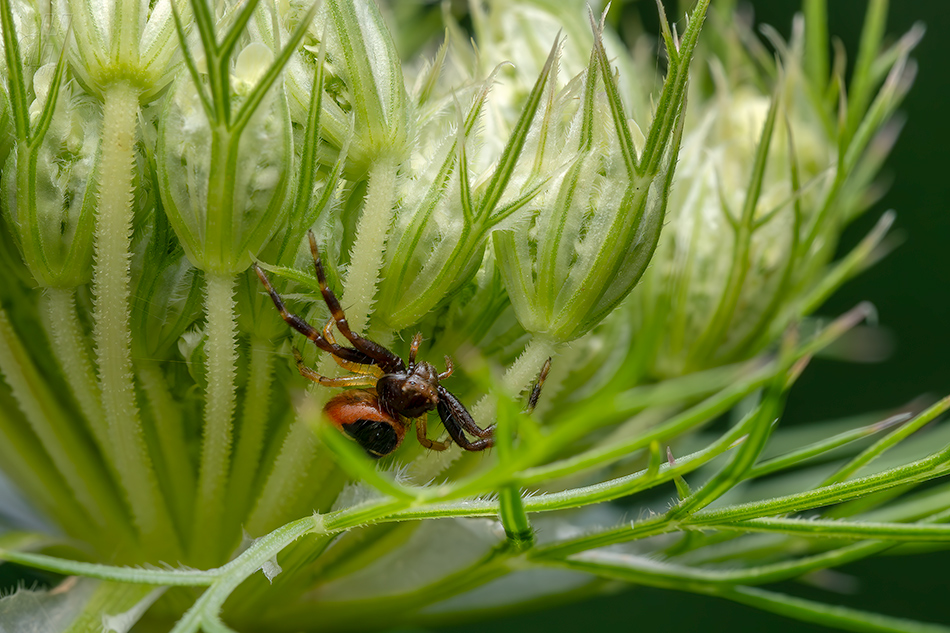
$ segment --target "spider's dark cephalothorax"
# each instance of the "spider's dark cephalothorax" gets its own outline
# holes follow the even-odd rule
[[[426,448],[444,451],[453,441],[467,451],[482,451],[494,445],[494,425],[484,428],[479,427],[461,402],[439,383],[453,373],[452,360],[445,356],[446,370],[440,373],[431,363],[415,361],[423,336],[417,333],[411,342],[408,363],[382,345],[354,333],[350,328],[338,299],[328,286],[314,235],[310,232],[309,237],[316,273],[322,295],[331,315],[322,330],[318,330],[297,315],[290,313],[262,270],[255,263],[255,270],[282,317],[290,326],[308,338],[320,349],[329,353],[338,364],[353,374],[336,378],[322,376],[306,365],[298,351],[293,350],[298,369],[304,377],[327,387],[359,387],[341,393],[330,400],[323,409],[331,422],[346,435],[356,441],[372,457],[379,458],[394,452],[402,442],[408,427],[414,418],[418,441]],[[437,411],[451,439],[438,441],[427,438],[426,414]],[[529,398],[528,411],[534,408],[550,364],[548,358]],[[334,325],[353,347],[338,345],[332,332]]]

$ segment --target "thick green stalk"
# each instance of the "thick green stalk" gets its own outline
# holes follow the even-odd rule
[[[379,272],[382,265],[384,249],[392,219],[398,166],[392,157],[384,157],[370,169],[367,194],[351,255],[343,302],[347,307],[347,320],[355,332],[365,329],[374,299]]]
[[[555,355],[561,344],[553,340],[540,336],[534,336],[529,342],[522,353],[506,371],[501,382],[509,397],[515,397],[529,386],[537,377],[546,360]],[[490,398],[484,397],[471,410],[473,417],[479,425],[484,427],[492,423],[495,417],[494,404]]]
[[[78,533],[101,531],[109,517],[124,523],[121,503],[104,477],[100,475],[96,458],[88,444],[64,416],[13,329],[4,311],[0,308],[0,381],[7,383],[0,385],[0,451],[6,472],[16,478],[26,491],[43,490],[44,494],[30,498],[57,519],[68,518],[66,523]],[[9,397],[5,391],[9,384]]]
[[[117,83],[105,91],[101,150],[99,203],[95,234],[95,260],[93,287],[95,297],[94,328],[103,409],[113,444],[117,470],[137,527],[145,543],[163,556],[178,551],[178,544],[144,439],[142,423],[135,397],[131,358],[131,338],[129,324],[130,302],[130,240],[132,228],[135,173],[135,144],[139,110],[138,91],[127,83]]]
[[[314,424],[323,423],[321,410],[332,394],[328,389],[316,385],[311,391],[306,400],[298,407],[286,437],[255,502],[245,525],[246,530],[252,535],[262,534],[291,519],[296,511],[301,511],[301,506],[313,498],[312,488],[324,483],[336,467],[328,451],[315,436]],[[331,376],[340,368],[325,354],[321,354],[317,367],[320,374]],[[308,473],[308,480],[300,479],[299,473]],[[384,345],[386,340],[377,338]]]
[[[230,456],[233,427],[232,419],[235,406],[235,385],[237,358],[237,329],[234,293],[235,277],[226,274],[206,273],[206,299],[205,310],[207,319],[205,352],[207,363],[207,388],[199,481],[190,546],[192,555],[205,565],[217,562],[220,547],[224,545],[219,537],[225,504],[224,499],[230,467]]]

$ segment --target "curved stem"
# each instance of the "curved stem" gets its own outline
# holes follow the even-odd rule
[[[224,508],[224,499],[230,466],[230,456],[233,427],[232,417],[235,406],[235,385],[237,356],[236,321],[234,292],[235,278],[229,275],[206,273],[206,341],[205,345],[207,386],[201,458],[193,526],[189,551],[199,563],[214,564],[223,552],[218,551],[225,545],[219,537]]]
[[[135,397],[131,359],[130,310],[130,239],[132,230],[135,165],[135,142],[139,108],[138,91],[127,83],[117,83],[105,92],[101,151],[99,203],[95,233],[95,263],[92,287],[95,295],[94,327],[103,411],[108,425],[120,481],[143,541],[164,557],[176,553],[179,548],[170,518],[160,493],[153,465],[147,451],[141,419]]]
[[[274,559],[286,546],[307,533],[325,533],[321,517],[315,516],[298,520],[286,525],[259,539],[237,558],[230,563],[218,569],[219,576],[177,623],[171,633],[197,633],[209,619],[217,620],[221,608],[227,598],[242,582],[262,568],[267,561]]]

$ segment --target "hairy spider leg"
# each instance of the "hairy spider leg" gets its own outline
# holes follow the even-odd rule
[[[474,451],[486,450],[494,445],[494,438],[495,424],[483,429],[477,425],[471,415],[458,399],[450,392],[440,385],[438,389],[439,398],[437,409],[444,426],[454,441],[465,450]],[[544,364],[532,390],[525,412],[530,413],[536,406],[544,383],[550,368],[551,360],[550,357]],[[471,442],[465,435],[466,432],[480,439]]]
[[[451,445],[452,441],[448,440],[442,441],[432,440],[427,437],[427,425],[426,416],[422,416],[415,419],[417,439],[422,446],[426,448],[438,451],[442,451],[446,449]]]
[[[338,365],[347,370],[359,374],[372,375],[378,378],[384,374],[378,365],[372,364],[368,365],[349,362],[332,355],[331,356]],[[332,327],[336,321],[331,317],[323,327],[322,335],[326,340],[332,344],[336,344],[335,338],[332,333]]]
[[[446,379],[452,375],[454,371],[454,365],[450,357],[446,355],[444,359],[446,367],[446,370],[438,375],[438,380],[441,381]]]
[[[439,385],[438,390],[439,399],[437,405],[437,410],[445,428],[453,440],[462,448],[469,451],[480,451],[494,446],[494,424],[487,429],[482,429],[476,425],[471,415],[456,397]],[[481,439],[470,441],[465,435],[466,431]]]
[[[362,337],[353,332],[350,328],[340,303],[328,285],[323,267],[320,258],[315,236],[311,230],[308,235],[316,273],[321,292],[338,329],[344,336],[358,351],[371,358],[373,362],[368,364],[378,364],[387,374],[405,370],[405,365],[402,359],[378,343]]]
[[[541,391],[551,366],[551,358],[549,357],[544,364],[530,395],[527,405],[524,411],[526,413],[531,413],[535,408],[540,397]]]
[[[374,387],[377,380],[375,377],[366,375],[355,375],[340,377],[326,377],[321,375],[311,368],[306,365],[300,353],[297,349],[293,349],[293,353],[298,370],[303,377],[327,387]]]
[[[254,267],[257,274],[283,319],[291,327],[308,338],[320,349],[349,362],[360,364],[374,364],[374,359],[362,351],[337,345],[328,341],[312,326],[305,320],[297,315],[287,311],[282,299],[273,287],[263,270],[255,262]]]
[[[409,357],[409,362],[408,360],[409,367],[413,367],[415,364],[417,353],[422,341],[422,332],[417,332],[414,336],[410,346]]]

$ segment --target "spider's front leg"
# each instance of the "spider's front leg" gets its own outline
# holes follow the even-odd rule
[[[461,448],[470,451],[481,451],[494,446],[494,424],[483,430],[477,425],[469,412],[456,397],[440,385],[438,389],[438,399],[437,409],[444,426],[451,437]],[[466,437],[465,431],[481,439],[471,441]]]
[[[440,416],[446,429],[452,438],[461,448],[471,451],[480,451],[494,446],[494,438],[495,424],[483,429],[479,427],[465,407],[455,396],[440,385],[438,389],[439,400],[437,407]],[[548,358],[541,370],[530,395],[525,412],[530,414],[534,409],[540,397],[541,390],[550,369],[551,359]],[[471,442],[466,436],[466,432],[480,439]],[[452,371],[451,362],[446,358],[449,365],[448,372]]]

